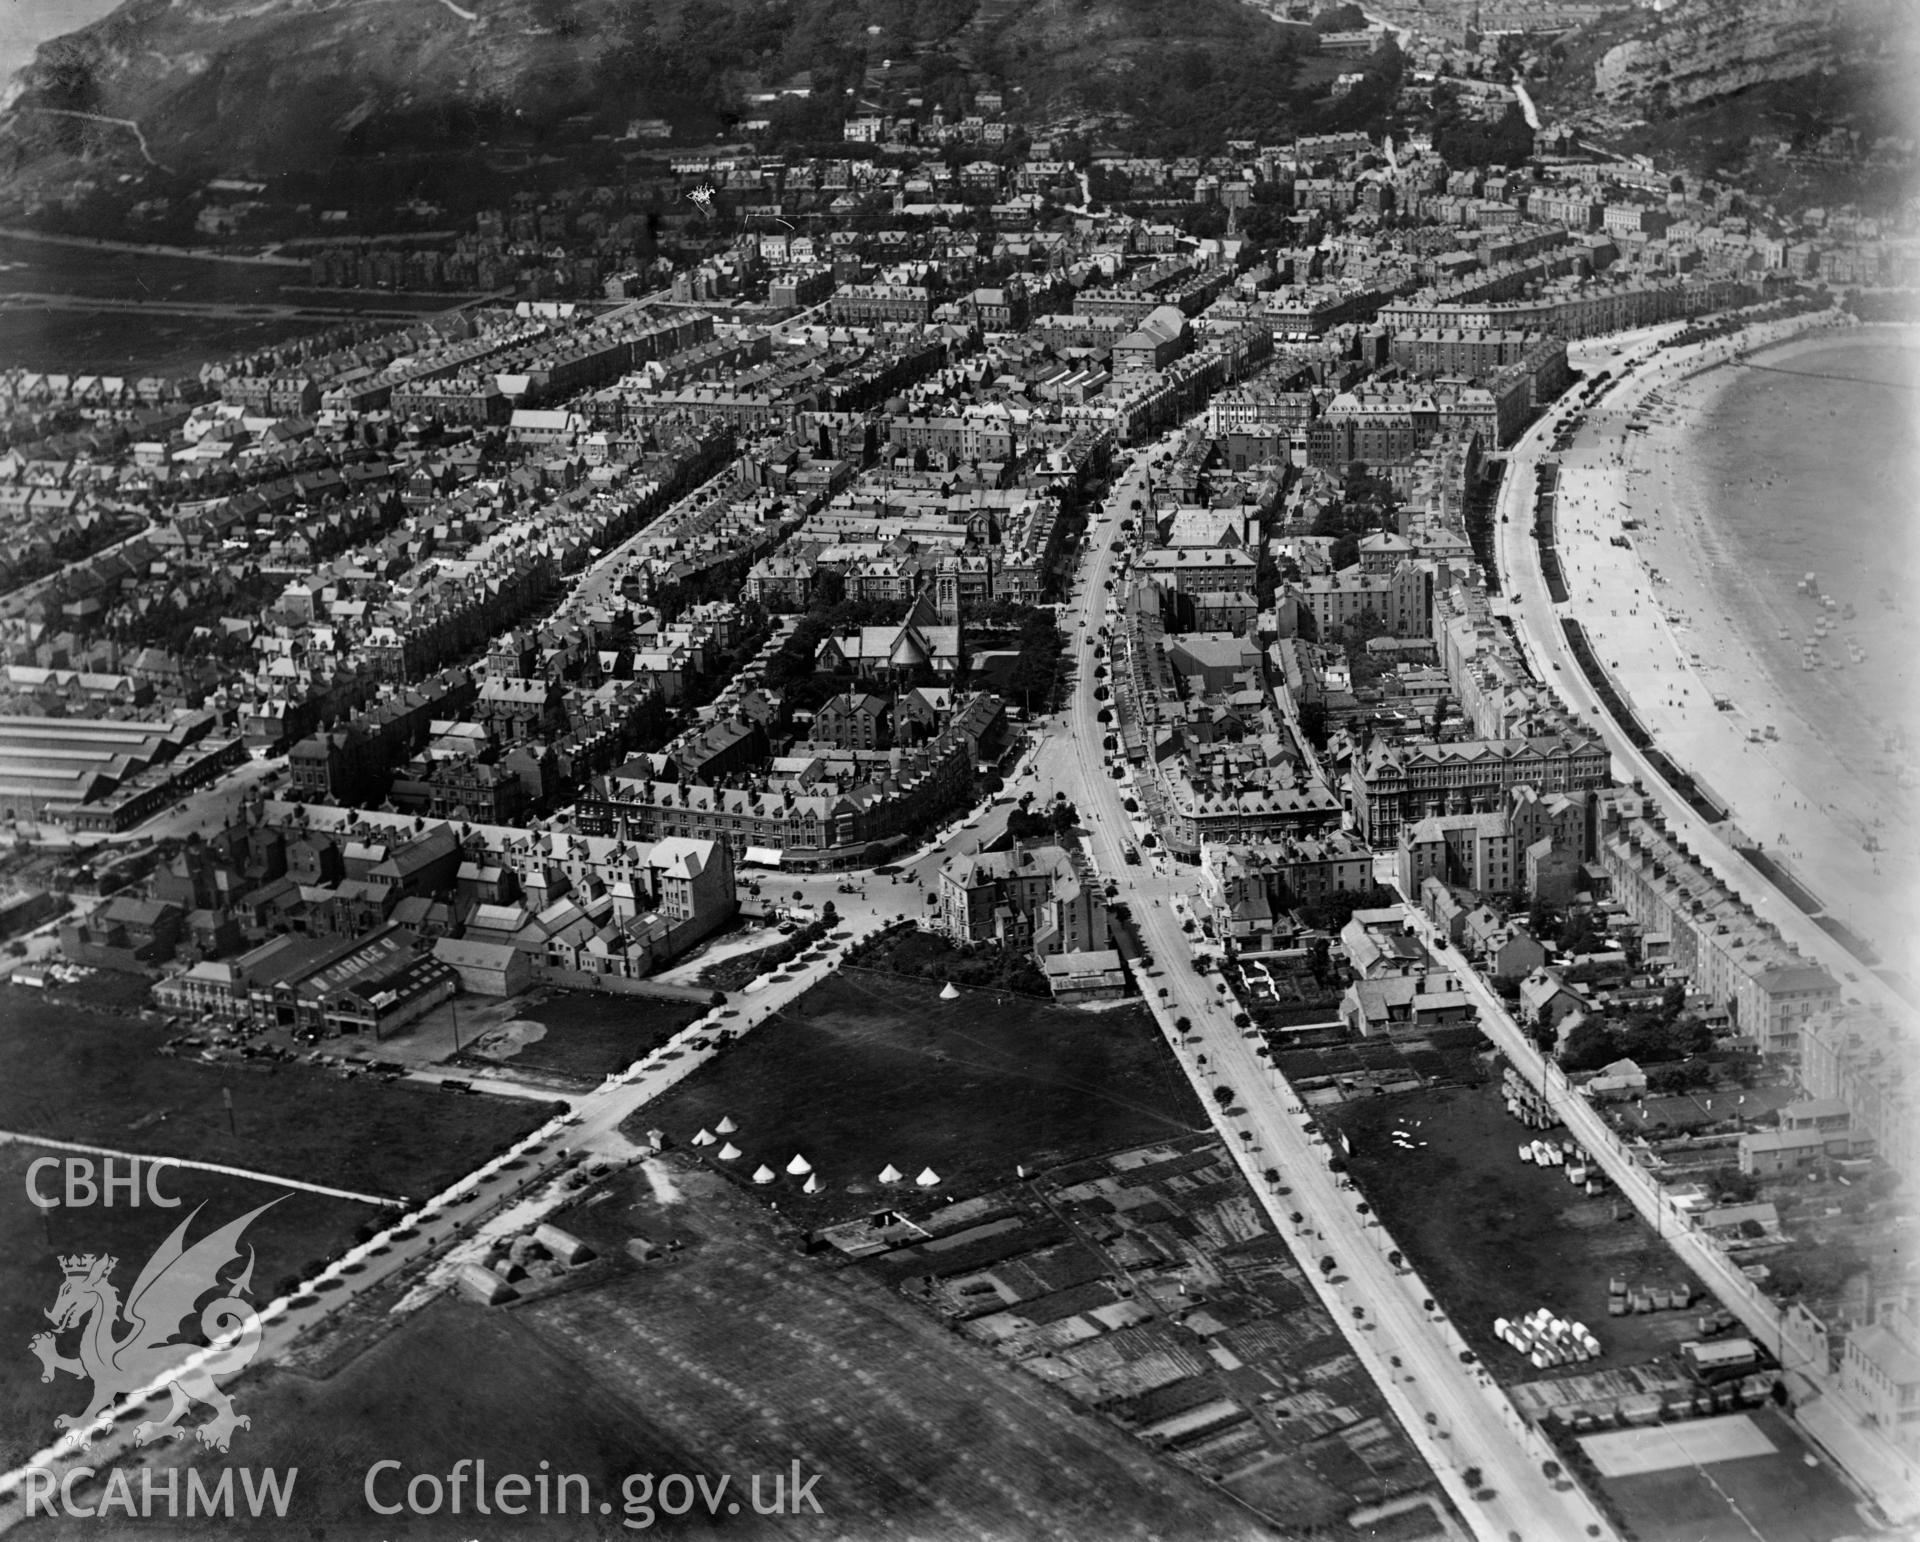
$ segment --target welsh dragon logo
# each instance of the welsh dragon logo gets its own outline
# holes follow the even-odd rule
[[[123,1304],[110,1278],[118,1259],[100,1254],[60,1258],[64,1279],[52,1308],[44,1312],[54,1331],[36,1334],[29,1345],[43,1365],[42,1382],[52,1381],[56,1370],[93,1381],[93,1399],[81,1414],[56,1416],[55,1426],[67,1432],[61,1444],[87,1446],[112,1427],[109,1410],[117,1400],[148,1386],[163,1385],[173,1398],[166,1417],[137,1424],[134,1438],[141,1445],[181,1432],[179,1421],[194,1402],[210,1406],[215,1413],[194,1431],[201,1444],[225,1452],[236,1429],[251,1426],[217,1385],[244,1370],[258,1350],[261,1334],[258,1314],[243,1298],[250,1293],[255,1256],[249,1246],[245,1268],[224,1282],[219,1273],[240,1258],[239,1236],[269,1205],[262,1205],[187,1247],[184,1237],[200,1208],[187,1216],[144,1266]],[[204,1297],[217,1290],[221,1293],[199,1310],[199,1327],[210,1344],[233,1332],[238,1337],[215,1352],[176,1339],[182,1323]],[[78,1326],[81,1332],[77,1358],[59,1353],[56,1337]]]

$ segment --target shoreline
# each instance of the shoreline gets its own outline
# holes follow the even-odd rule
[[[1750,610],[1729,601],[1729,580],[1740,564],[1704,493],[1697,441],[1722,394],[1739,378],[1730,362],[1763,353],[1775,360],[1862,334],[1863,326],[1836,325],[1817,314],[1677,350],[1657,352],[1597,402],[1562,459],[1558,538],[1571,597],[1560,613],[1583,623],[1616,684],[1657,744],[1729,810],[1729,839],[1749,841],[1775,859],[1839,921],[1872,946],[1884,964],[1911,973],[1920,909],[1910,875],[1920,854],[1920,801],[1893,781],[1896,770],[1883,756],[1863,752],[1866,724],[1844,739],[1781,685]],[[1915,337],[1912,326],[1873,326],[1891,340]]]

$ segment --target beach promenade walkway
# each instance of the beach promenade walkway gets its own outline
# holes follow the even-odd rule
[[[1726,825],[1712,825],[1671,791],[1608,715],[1580,670],[1559,623],[1562,612],[1548,593],[1532,541],[1530,503],[1535,467],[1550,454],[1552,416],[1534,425],[1512,449],[1501,497],[1500,570],[1520,641],[1534,669],[1572,709],[1600,732],[1621,770],[1651,790],[1674,828],[1697,857],[1737,894],[1778,926],[1783,937],[1863,995],[1903,1017],[1910,1011],[1895,990],[1859,964],[1839,943],[1790,902],[1730,844]],[[1483,1026],[1524,1074],[1547,1093],[1570,1127],[1644,1215],[1653,1220],[1735,1314],[1769,1347],[1784,1346],[1778,1310],[1723,1255],[1690,1233],[1651,1175],[1632,1162],[1591,1106],[1551,1070],[1476,975],[1464,968],[1459,972],[1481,1008]],[[1800,1355],[1791,1369],[1819,1394],[1801,1406],[1803,1426],[1892,1521],[1920,1521],[1920,1492],[1912,1466],[1851,1402],[1825,1368]],[[1740,778],[1715,763],[1703,768],[1711,783],[1739,807]],[[1643,351],[1653,333],[1608,340],[1619,350]],[[1658,632],[1658,617],[1637,618],[1648,633]],[[1668,366],[1688,367],[1684,354],[1667,354]]]
[[[1606,741],[1618,770],[1657,792],[1672,825],[1698,859],[1800,952],[1846,983],[1846,994],[1906,1017],[1913,1009],[1897,989],[1865,966],[1746,859],[1734,843],[1741,827],[1772,833],[1765,819],[1784,826],[1795,855],[1795,875],[1819,900],[1864,898],[1895,878],[1867,879],[1870,856],[1850,846],[1842,850],[1829,821],[1809,791],[1804,808],[1782,807],[1780,777],[1769,765],[1744,761],[1730,715],[1711,711],[1712,695],[1658,606],[1648,601],[1631,616],[1632,598],[1598,590],[1556,607],[1543,578],[1532,538],[1531,496],[1536,466],[1551,455],[1552,418],[1536,423],[1510,450],[1496,525],[1504,598],[1523,652],[1537,676]],[[1712,825],[1672,793],[1656,767],[1631,743],[1584,677],[1560,624],[1563,617],[1583,614],[1591,620],[1602,603],[1623,612],[1609,616],[1597,651],[1605,658],[1624,657],[1637,668],[1610,670],[1615,683],[1658,744],[1730,806],[1732,820]],[[1889,887],[1881,913],[1858,917],[1861,929],[1889,961],[1899,963],[1911,938],[1886,935],[1902,904]],[[1681,751],[1662,733],[1675,720],[1701,734],[1725,732],[1727,755],[1711,759]],[[1642,673],[1682,702],[1678,708],[1647,696]],[[1669,369],[1688,367],[1688,359],[1679,351],[1664,356]],[[1710,750],[1721,741],[1704,737],[1692,741],[1693,750]],[[1647,333],[1610,341],[1623,349],[1636,338],[1644,350]]]

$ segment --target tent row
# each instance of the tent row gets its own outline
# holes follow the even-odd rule
[[[811,1163],[804,1155],[796,1153],[784,1167],[789,1177],[804,1178],[803,1193],[819,1193],[823,1186]],[[738,1128],[731,1119],[723,1119],[711,1130],[703,1127],[691,1138],[690,1145],[704,1148],[718,1144],[717,1131],[724,1133],[736,1132]],[[935,1188],[944,1180],[930,1166],[923,1168],[913,1181],[917,1187]],[[745,1154],[729,1139],[713,1155],[721,1162],[738,1161]],[[890,1185],[905,1182],[904,1174],[890,1162],[877,1177],[880,1183]],[[756,1184],[771,1184],[781,1175],[763,1162],[751,1176]]]

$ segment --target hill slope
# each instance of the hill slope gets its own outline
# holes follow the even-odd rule
[[[1176,130],[1200,107],[1272,119],[1304,34],[1228,0],[129,0],[106,18],[46,45],[9,86],[0,149],[18,175],[79,155],[138,150],[131,130],[106,119],[137,123],[151,162],[174,170],[262,175],[319,169],[345,154],[458,147],[504,132],[534,132],[579,114],[616,133],[633,117],[666,117],[685,133],[724,130],[756,92],[806,86],[775,109],[815,119],[803,127],[834,136],[848,106],[913,90],[932,105],[990,85],[1021,92],[1028,109],[1111,111]]]

